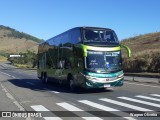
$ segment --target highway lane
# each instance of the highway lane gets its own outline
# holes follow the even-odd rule
[[[68,120],[75,119],[89,119],[93,120],[104,119],[115,119],[116,116],[123,116],[117,119],[131,119],[133,114],[129,115],[125,112],[136,113],[133,111],[142,111],[147,113],[151,112],[153,116],[156,112],[154,111],[160,111],[160,85],[142,83],[132,82],[125,82],[124,86],[119,88],[115,88],[107,90],[91,90],[87,91],[81,90],[75,92],[71,92],[67,87],[62,87],[58,85],[51,83],[47,85],[42,84],[40,80],[36,76],[36,71],[32,70],[27,70],[17,69],[7,64],[0,63],[0,76],[1,90],[0,94],[2,99],[7,103],[0,102],[0,106],[1,110],[29,111],[52,111],[52,113],[48,112],[46,113],[50,115],[43,116],[42,118],[33,118],[38,120],[40,119],[44,120],[55,119],[70,119]],[[139,115],[137,114],[142,115],[141,112],[135,112],[138,113],[133,116]],[[142,118],[132,117],[135,119],[144,119],[144,117]],[[151,119],[158,119],[157,118],[159,117],[155,117]],[[113,116],[108,118],[105,117],[111,115],[109,116]],[[152,118],[148,117],[146,118],[150,119]],[[8,108],[9,105],[11,109]],[[30,117],[26,119],[31,119]]]

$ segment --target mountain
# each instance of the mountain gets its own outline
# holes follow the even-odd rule
[[[38,44],[43,41],[43,40],[22,32],[20,32],[12,28],[1,25],[0,26],[0,52],[1,54],[8,53],[17,54],[21,52],[26,52],[28,50],[35,52],[37,52],[38,48]]]
[[[154,32],[156,33],[151,33],[137,36],[120,41],[122,42],[120,43],[127,46],[131,49],[132,53],[132,57],[130,59],[126,59],[126,54],[124,50],[122,50],[123,58],[124,58],[123,62],[123,66],[125,70],[125,71],[134,72],[160,72],[160,32]]]

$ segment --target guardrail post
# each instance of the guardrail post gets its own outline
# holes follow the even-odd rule
[[[158,83],[160,83],[160,73],[159,71]]]
[[[133,74],[133,81],[135,81],[134,76]]]

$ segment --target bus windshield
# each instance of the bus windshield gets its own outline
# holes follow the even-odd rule
[[[110,30],[99,30],[89,29],[85,29],[83,30],[84,42],[107,42],[114,43],[118,43],[118,39],[114,31]]]
[[[92,71],[101,73],[116,72],[122,70],[122,65],[121,54],[120,56],[121,52],[120,51],[114,52],[99,52],[87,51],[86,64],[87,69]]]

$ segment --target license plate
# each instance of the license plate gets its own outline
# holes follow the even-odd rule
[[[111,87],[110,84],[105,84],[104,87]]]

